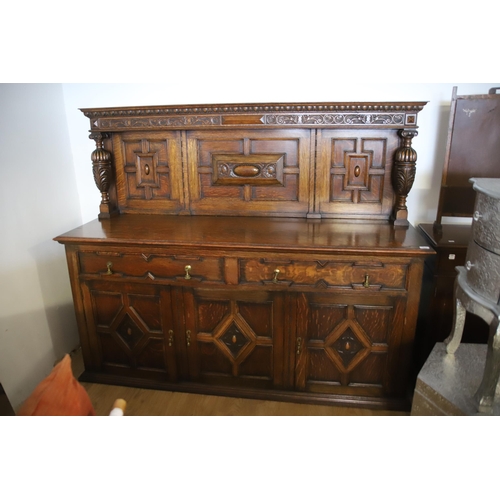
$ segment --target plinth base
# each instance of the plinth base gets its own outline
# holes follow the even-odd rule
[[[411,413],[412,416],[446,416],[485,415],[478,412],[474,396],[482,380],[485,365],[487,346],[478,344],[461,344],[454,354],[447,354],[445,343],[436,343],[435,347],[419,373],[415,389]],[[500,415],[500,402],[493,405],[492,412],[488,415]]]

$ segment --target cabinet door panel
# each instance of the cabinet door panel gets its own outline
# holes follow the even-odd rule
[[[173,327],[170,293],[168,289],[144,285],[121,284],[102,281],[93,281],[82,284],[82,289],[85,301],[89,340],[94,347],[94,365],[97,371],[119,375],[123,375],[160,380],[176,380],[176,363],[169,334]]]
[[[311,164],[311,130],[286,130],[258,131],[254,130],[212,131],[188,131],[188,158],[190,205],[193,214],[240,215],[273,215],[304,216],[309,210]]]
[[[233,292],[197,289],[185,291],[186,328],[192,332],[193,341],[188,351],[191,375],[199,380],[234,386],[263,387],[275,387],[281,385],[283,366],[283,303],[281,293],[271,294],[267,292]]]
[[[362,129],[358,131],[350,130],[333,129],[318,131],[318,147],[319,151],[317,169],[317,205],[316,210],[326,217],[354,218],[367,217],[386,219],[391,213],[394,195],[391,180],[391,171],[394,154],[399,144],[397,136],[391,130],[372,130]]]
[[[316,392],[373,396],[386,395],[392,391],[390,378],[397,376],[391,364],[399,346],[403,323],[404,299],[383,294],[364,295],[362,304],[356,294],[330,295],[310,293],[312,294],[298,294],[293,307],[292,317],[295,321],[295,385],[297,389]]]
[[[127,132],[115,135],[113,139],[113,148],[116,170],[118,189],[118,203],[122,212],[179,213],[185,209],[185,203],[182,185],[182,169],[180,137],[180,133],[175,131],[165,131],[161,133],[155,132],[149,132],[147,136],[136,132]]]

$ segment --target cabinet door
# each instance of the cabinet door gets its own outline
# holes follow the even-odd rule
[[[385,396],[404,388],[404,381],[398,381],[397,359],[404,322],[404,308],[405,302],[403,298],[386,294],[326,294],[305,293],[298,294],[291,307],[290,324],[295,331],[295,369],[294,373],[296,389],[312,392],[367,396]]]
[[[186,342],[187,348],[187,361],[191,379],[221,385],[257,388],[269,388],[282,386],[283,370],[283,297],[281,293],[224,291],[196,289],[184,291],[185,330],[189,338]]]
[[[170,288],[124,283],[108,280],[96,281],[82,283],[88,339],[93,358],[89,367],[90,371],[122,376],[145,378],[163,381],[174,381],[177,377],[176,361],[174,351],[172,306]]]

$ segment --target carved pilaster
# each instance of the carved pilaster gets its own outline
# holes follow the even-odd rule
[[[91,155],[94,179],[97,186],[101,193],[101,198],[99,219],[105,218],[109,218],[115,211],[110,202],[110,197],[109,193],[112,180],[112,176],[111,153],[103,147],[103,142],[107,135],[102,133],[92,133],[89,137],[95,141],[97,146]]]
[[[396,150],[392,175],[392,182],[396,197],[393,214],[394,225],[401,226],[408,226],[408,212],[406,204],[407,197],[412,187],[415,178],[416,168],[417,153],[411,146],[413,138],[419,134],[416,130],[399,130],[398,133],[402,139],[402,146]]]

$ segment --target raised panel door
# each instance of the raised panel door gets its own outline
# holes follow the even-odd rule
[[[185,289],[184,296],[185,330],[189,336],[189,341],[186,337],[188,362],[191,380],[222,385],[256,388],[274,388],[282,386],[283,372],[283,297],[282,293],[227,291],[196,289],[191,290]]]
[[[296,390],[321,393],[342,394],[356,396],[386,396],[391,394],[398,386],[395,360],[398,351],[404,320],[404,307],[405,303],[404,298],[381,293],[341,294],[300,293],[296,295],[296,300],[292,302],[291,323],[294,330],[295,345],[292,346],[295,353],[294,374]]]
[[[143,378],[161,381],[175,381],[177,377],[177,363],[174,348],[174,319],[172,313],[171,293],[168,287],[162,287],[96,280],[83,283],[81,288],[84,298],[88,340],[92,353],[91,371],[114,375]]]

